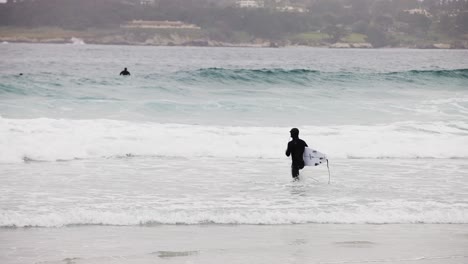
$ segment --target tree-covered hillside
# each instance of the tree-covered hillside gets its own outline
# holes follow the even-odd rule
[[[115,30],[128,21],[135,20],[161,20],[180,21],[201,26],[202,32],[198,37],[221,42],[242,42],[260,39],[281,43],[308,45],[319,45],[324,43],[349,42],[370,42],[374,47],[416,45],[415,44],[447,42],[465,44],[468,38],[468,0],[344,0],[264,0],[263,8],[238,8],[236,1],[190,0],[158,0],[146,2],[135,0],[11,0],[5,4],[0,4],[0,26],[29,28],[40,27],[57,27],[67,30],[81,31],[90,29]],[[155,32],[146,34],[159,34]]]

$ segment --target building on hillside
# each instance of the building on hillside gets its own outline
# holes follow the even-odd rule
[[[264,8],[264,1],[262,0],[239,0],[236,2],[236,6],[240,8]]]
[[[267,7],[275,9],[277,11],[282,12],[299,13],[303,13],[308,11],[305,4],[303,3],[298,3],[297,1],[283,0],[270,0],[268,3]]]
[[[200,29],[200,27],[193,24],[189,24],[179,21],[159,21],[137,20],[132,20],[134,21],[130,21],[125,24],[121,25],[121,28],[134,29]]]
[[[412,9],[404,10],[404,12],[411,14],[419,14],[427,16],[425,17],[430,17],[432,16],[427,10],[423,9],[416,8],[418,9]]]
[[[287,6],[276,7],[276,11],[277,10],[281,12],[299,13],[303,13],[308,12],[308,9],[307,9],[303,7],[287,5]]]
[[[139,1],[140,5],[152,6],[156,5],[156,0],[141,0]]]

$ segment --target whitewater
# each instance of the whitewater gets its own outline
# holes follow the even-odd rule
[[[296,48],[274,49],[234,48],[140,47],[77,45],[44,45],[6,44],[0,48],[0,227],[66,227],[95,225],[112,226],[206,225],[233,224],[240,225],[321,224],[468,224],[468,52],[456,50],[343,50]],[[298,127],[302,138],[311,146],[329,155],[332,179],[329,186],[327,167],[305,168],[301,173],[301,182],[291,182],[290,161],[284,154],[291,127]],[[125,66],[133,74],[128,77],[117,76]]]

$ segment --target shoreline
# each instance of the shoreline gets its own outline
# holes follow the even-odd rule
[[[344,38],[336,42],[332,43],[326,39],[315,39],[305,42],[292,38],[277,40],[258,38],[252,38],[233,41],[228,41],[214,40],[204,36],[202,32],[186,31],[182,30],[174,31],[169,30],[149,31],[137,31],[117,29],[99,29],[97,28],[85,30],[67,30],[55,27],[27,28],[5,27],[0,27],[0,43],[58,44],[77,44],[106,45],[148,46],[203,47],[236,47],[259,48],[278,48],[301,47],[321,48],[344,49],[457,49],[468,49],[468,39],[461,38],[436,40],[415,39],[409,42],[401,42],[381,47],[375,47],[365,39],[362,38],[357,41]]]
[[[349,224],[305,224],[301,225],[209,225],[179,226],[163,225],[150,227],[144,226],[80,226],[61,228],[40,228],[0,229],[0,261],[6,264],[29,263],[156,263],[164,262],[181,263],[217,263],[221,260],[225,263],[393,263],[420,263],[429,264],[442,262],[449,264],[461,263],[468,259],[468,233],[465,224],[393,224],[387,225]]]
[[[297,223],[262,224],[242,223],[213,223],[197,223],[193,224],[183,223],[176,223],[172,224],[168,223],[144,223],[135,225],[129,224],[69,224],[61,226],[0,226],[0,232],[7,230],[35,230],[56,229],[79,228],[100,228],[98,227],[107,228],[144,228],[185,227],[201,228],[210,227],[220,227],[218,228],[227,227],[272,227],[270,228],[279,227],[290,227],[294,226],[298,227],[303,226],[354,226],[358,227],[369,226],[455,226],[459,225],[468,227],[468,223],[428,223],[424,222],[404,223],[351,223],[329,222],[319,223],[321,222]],[[468,236],[468,231],[466,235]]]
[[[377,48],[371,47],[359,47],[355,46],[345,47],[334,47],[333,44],[327,45],[318,46],[296,45],[287,45],[275,47],[273,46],[253,44],[238,44],[216,45],[186,45],[182,44],[178,45],[150,45],[142,43],[137,44],[123,43],[75,43],[67,41],[21,41],[11,41],[0,39],[0,45],[17,44],[45,44],[68,45],[86,45],[109,46],[125,46],[148,47],[182,47],[213,48],[266,48],[273,49],[280,48],[278,49],[287,48],[302,48],[325,49],[336,49],[345,50],[349,49],[370,50],[403,49],[414,50],[467,50],[468,48],[454,47],[456,48],[446,47],[428,47],[422,48],[406,46],[386,47],[381,47]]]

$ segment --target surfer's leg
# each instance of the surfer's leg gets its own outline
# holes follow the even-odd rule
[[[294,164],[292,164],[291,169],[293,179],[298,179],[299,173],[299,167]]]

